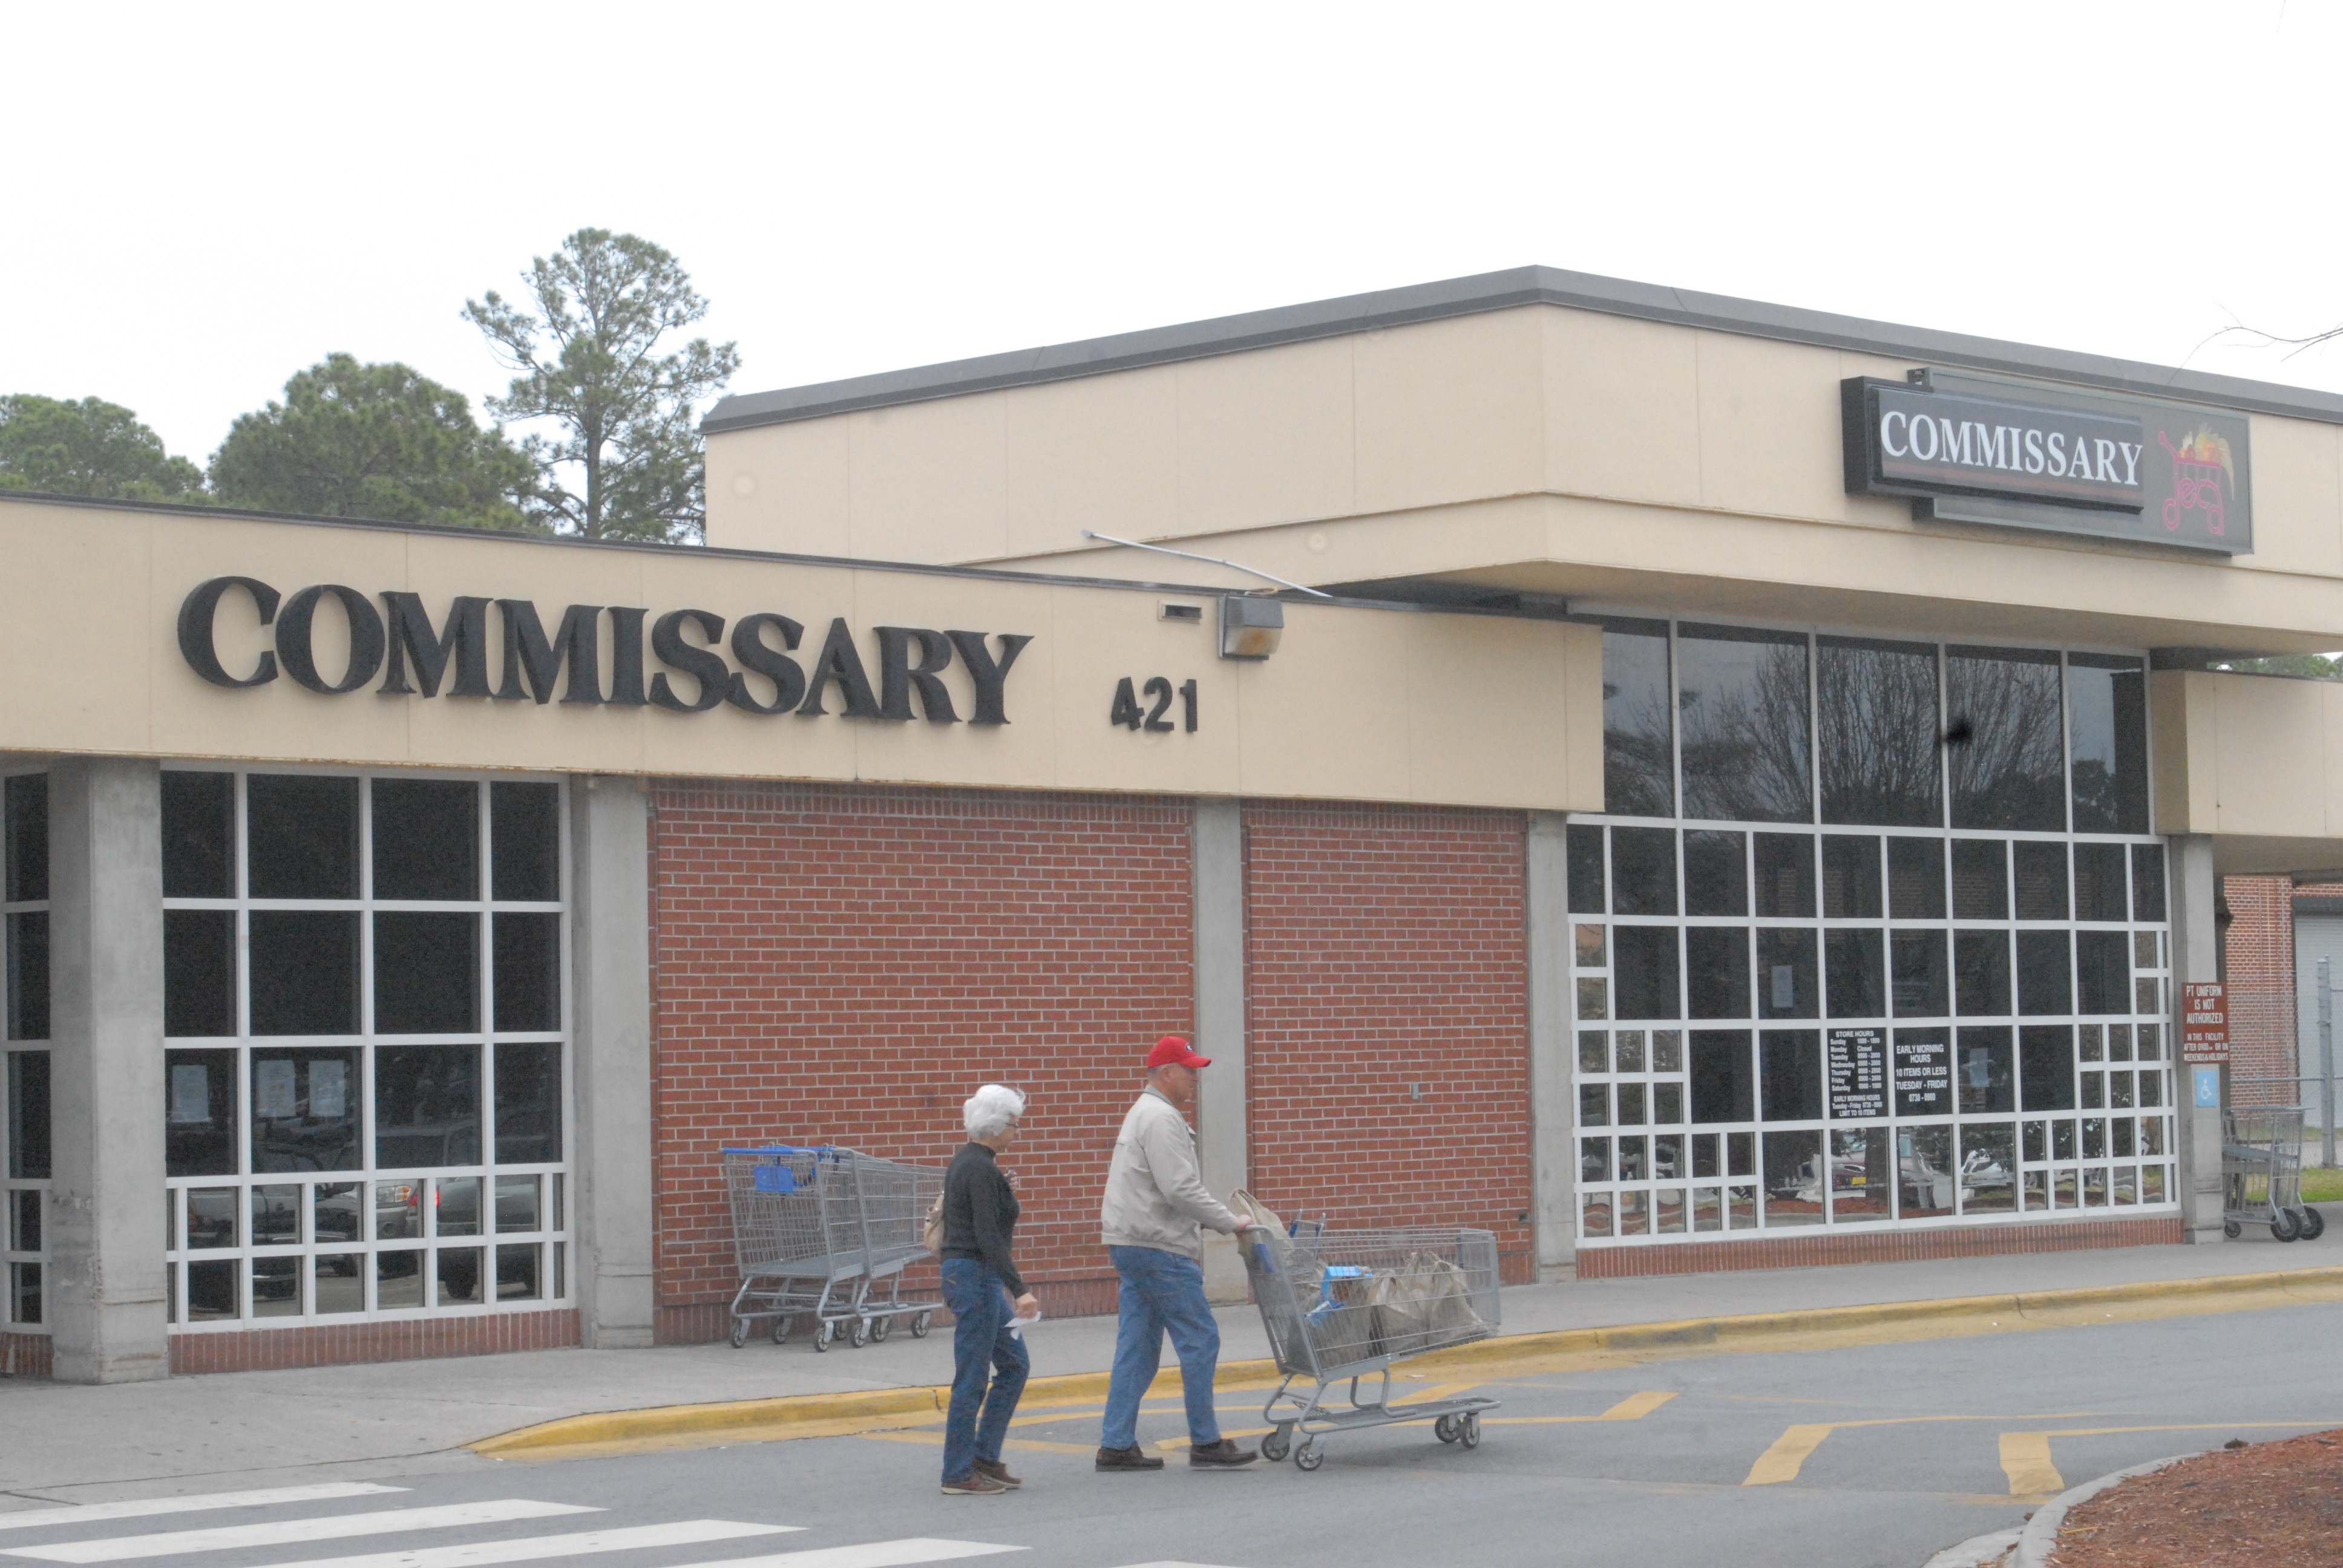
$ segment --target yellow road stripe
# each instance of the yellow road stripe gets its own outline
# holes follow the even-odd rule
[[[1742,1486],[1777,1484],[1795,1480],[1805,1459],[1836,1429],[1946,1422],[1999,1421],[2008,1417],[1980,1415],[1945,1415],[1895,1418],[1882,1418],[1791,1425],[1756,1459]],[[2071,1419],[2085,1412],[2045,1412]]]
[[[1999,1457],[2013,1498],[2056,1494],[2066,1490],[2065,1479],[2051,1459],[2050,1438],[2174,1431],[2260,1429],[2318,1430],[2340,1423],[2327,1422],[2250,1422],[2167,1424],[2016,1432],[2005,1432],[1999,1435]]]
[[[1481,1418],[1483,1424],[1555,1424],[1640,1420],[1676,1396],[1678,1391],[1648,1391],[1635,1393],[1595,1415],[1495,1417],[1484,1415]]]

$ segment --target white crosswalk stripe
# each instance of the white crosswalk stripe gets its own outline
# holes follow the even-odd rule
[[[42,1561],[75,1563],[105,1563],[213,1551],[257,1548],[373,1534],[384,1534],[595,1512],[599,1508],[507,1498],[490,1502],[385,1511],[271,1523],[116,1537],[54,1545],[9,1549],[0,1554]]]
[[[272,1564],[270,1568],[470,1568],[614,1552],[687,1545],[794,1532],[804,1527],[750,1523],[703,1519],[666,1523],[329,1558]]]
[[[406,1488],[384,1484],[344,1483],[37,1509],[0,1513],[0,1531],[72,1525],[178,1513],[379,1495],[405,1492]]]
[[[1024,1551],[1019,1546],[933,1538],[907,1538],[899,1540],[687,1564],[680,1568],[913,1568],[917,1565]]]

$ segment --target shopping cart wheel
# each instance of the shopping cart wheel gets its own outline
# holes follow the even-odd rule
[[[790,1325],[790,1318],[785,1314],[777,1314],[770,1330],[771,1342],[777,1345],[785,1343],[789,1336]]]
[[[1435,1436],[1443,1443],[1453,1443],[1458,1441],[1460,1433],[1457,1416],[1452,1414],[1437,1417],[1434,1426]]]
[[[1467,1412],[1459,1419],[1459,1439],[1465,1449],[1477,1449],[1481,1441],[1481,1428],[1478,1412]]]
[[[729,1338],[731,1346],[736,1349],[744,1347],[748,1332],[747,1319],[736,1317],[732,1322]]]
[[[890,1336],[893,1324],[892,1317],[882,1316],[871,1320],[870,1327],[870,1338],[874,1342],[882,1342]]]
[[[2316,1241],[2323,1234],[2325,1224],[2323,1216],[2318,1209],[2307,1204],[2299,1211],[2301,1240]]]
[[[911,1332],[914,1338],[924,1338],[929,1332],[930,1322],[930,1313],[922,1311],[912,1319]]]
[[[1292,1459],[1298,1469],[1306,1472],[1314,1472],[1323,1464],[1323,1454],[1319,1440],[1312,1436],[1305,1440],[1293,1450]]]
[[[1282,1462],[1288,1457],[1292,1446],[1290,1428],[1280,1426],[1263,1437],[1261,1446],[1262,1455],[1272,1462]]]
[[[2224,1221],[2223,1231],[2226,1238],[2233,1241],[2239,1238],[2242,1228],[2239,1221],[2233,1220]]]
[[[871,1322],[866,1318],[858,1318],[851,1332],[850,1342],[853,1348],[860,1349],[869,1343],[872,1335]]]
[[[2281,1242],[2291,1242],[2298,1239],[2302,1232],[2299,1220],[2294,1211],[2288,1210],[2278,1210],[2273,1214],[2269,1223],[2273,1239]]]
[[[836,1337],[838,1325],[834,1322],[824,1320],[820,1324],[813,1342],[814,1349],[819,1352],[826,1352]]]

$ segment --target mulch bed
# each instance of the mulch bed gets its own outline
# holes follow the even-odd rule
[[[2112,1487],[2068,1512],[2052,1561],[2060,1568],[2329,1568],[2343,1564],[2343,1428],[2326,1432],[2208,1452]]]

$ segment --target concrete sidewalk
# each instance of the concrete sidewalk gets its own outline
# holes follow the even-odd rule
[[[724,1343],[625,1352],[568,1351],[196,1377],[110,1387],[73,1387],[30,1380],[0,1380],[0,1493],[24,1501],[92,1502],[123,1492],[215,1491],[229,1474],[250,1485],[488,1463],[462,1446],[512,1429],[583,1413],[701,1402],[873,1391],[949,1382],[952,1367],[949,1330],[916,1341],[901,1329],[885,1343],[817,1353],[801,1339],[779,1348],[758,1339],[738,1352]],[[2157,1283],[2343,1264],[2343,1223],[2317,1242],[2279,1245],[2253,1238],[2210,1247],[2177,1246],[1560,1283],[1507,1289],[1503,1332],[1515,1334],[1996,1294]],[[1106,1371],[1112,1352],[1112,1318],[1046,1321],[1031,1332],[1036,1376]],[[1257,1312],[1242,1305],[1220,1310],[1225,1362],[1264,1357],[1269,1352]]]

